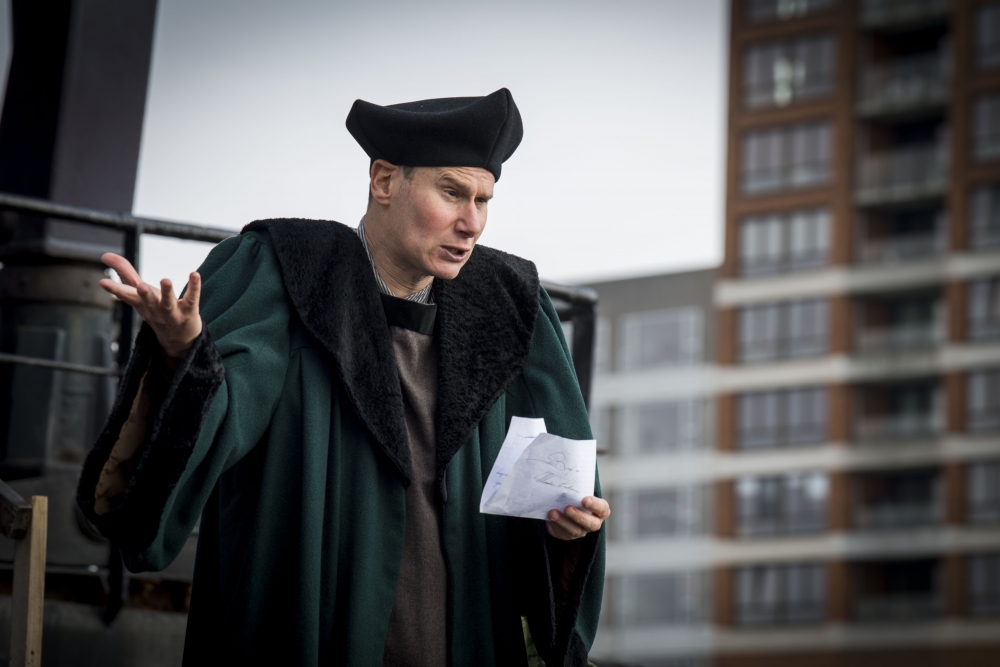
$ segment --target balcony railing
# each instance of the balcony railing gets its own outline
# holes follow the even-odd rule
[[[925,145],[900,148],[880,153],[871,154],[860,158],[858,166],[858,180],[855,196],[859,204],[872,204],[919,199],[941,195],[945,192],[948,176],[948,156],[945,146]]]
[[[969,431],[980,432],[1000,430],[1000,406],[990,406],[982,409],[968,410],[966,421],[966,426]]]
[[[925,21],[946,16],[949,10],[950,0],[864,0],[862,10],[861,23],[867,27],[877,27]]]
[[[855,618],[860,621],[897,621],[918,620],[938,617],[942,612],[942,605],[938,596],[930,593],[910,593],[858,599],[855,604]]]
[[[949,60],[942,54],[934,53],[898,59],[884,63],[869,65],[862,71],[860,97],[858,108],[860,113],[867,115],[904,111],[916,108],[943,104],[947,101],[950,73]]]
[[[854,526],[859,529],[868,530],[896,529],[935,525],[941,523],[943,516],[939,503],[929,500],[924,502],[902,503],[891,503],[869,506],[863,506],[855,508],[854,517]]]
[[[1000,222],[995,224],[979,225],[973,224],[970,237],[970,246],[975,249],[987,249],[1000,248]]]
[[[974,318],[969,320],[969,338],[975,340],[983,340],[1000,338],[1000,319],[992,318]]]
[[[864,352],[889,352],[936,346],[944,337],[943,327],[940,323],[930,322],[928,323],[880,328],[866,328],[858,332],[856,340],[858,350]]]
[[[741,516],[739,522],[739,535],[746,537],[759,537],[816,533],[823,532],[826,528],[826,520],[825,509],[811,512],[803,512],[787,516]]]
[[[977,502],[970,502],[967,508],[967,517],[969,522],[975,524],[993,524],[1000,523],[1000,500],[993,498],[986,500],[981,500]]]
[[[900,440],[933,437],[940,433],[942,425],[940,417],[934,411],[924,413],[914,413],[865,417],[858,420],[856,432],[859,438],[863,440]]]
[[[868,239],[861,242],[858,251],[858,260],[865,264],[888,263],[938,255],[943,253],[946,247],[946,240],[944,234],[939,232],[935,233],[898,235],[875,239]]]

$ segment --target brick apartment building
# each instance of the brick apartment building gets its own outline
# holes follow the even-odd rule
[[[597,375],[593,399],[594,429],[610,451],[601,464],[604,487],[614,500],[605,609],[595,654],[651,666],[971,666],[1000,664],[1000,1],[971,0],[732,0],[725,250],[721,268],[594,284],[601,297]]]

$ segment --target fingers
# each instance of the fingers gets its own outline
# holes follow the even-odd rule
[[[115,271],[119,276],[124,284],[135,287],[142,282],[137,272],[130,262],[125,258],[119,255],[112,253],[105,253],[102,257],[102,262]]]
[[[182,304],[193,314],[197,314],[200,300],[201,286],[202,286],[200,273],[196,272],[192,272],[189,276],[189,280],[186,292]]]
[[[161,291],[160,308],[167,314],[168,314],[177,307],[178,302],[172,288],[172,281],[165,278],[160,281]]]
[[[575,507],[569,506],[564,513],[553,509],[549,514],[549,524],[552,528],[549,533],[561,539],[576,539],[582,537],[588,533],[600,530],[601,520]],[[556,528],[561,529],[556,532]]]
[[[609,503],[604,499],[593,496],[588,496],[583,499],[582,503],[583,507],[591,512],[595,517],[599,518],[602,522],[608,518],[611,512]]]
[[[136,288],[126,285],[118,283],[110,279],[105,278],[99,281],[99,285],[108,292],[117,298],[134,307],[140,302]]]
[[[152,286],[146,283],[140,282],[136,287],[141,306],[139,310],[146,309],[146,312],[139,312],[142,317],[148,321],[148,313],[151,313],[160,308],[161,301],[159,291]]]

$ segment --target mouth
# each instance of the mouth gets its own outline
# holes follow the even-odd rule
[[[464,248],[456,246],[452,246],[442,245],[441,249],[448,260],[456,262],[464,261],[471,252],[471,248]]]

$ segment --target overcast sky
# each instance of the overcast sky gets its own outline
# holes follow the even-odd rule
[[[484,95],[504,86],[510,89],[524,119],[524,142],[504,167],[481,242],[535,260],[543,277],[566,281],[633,275],[709,265],[720,261],[723,212],[726,2],[719,0],[445,2],[274,0],[160,0],[134,210],[138,214],[234,228],[264,217],[311,217],[356,224],[366,204],[368,158],[344,128],[344,118],[356,97],[383,104],[433,97]],[[143,248],[144,276],[179,278],[197,266],[206,252],[203,246],[149,239]]]

